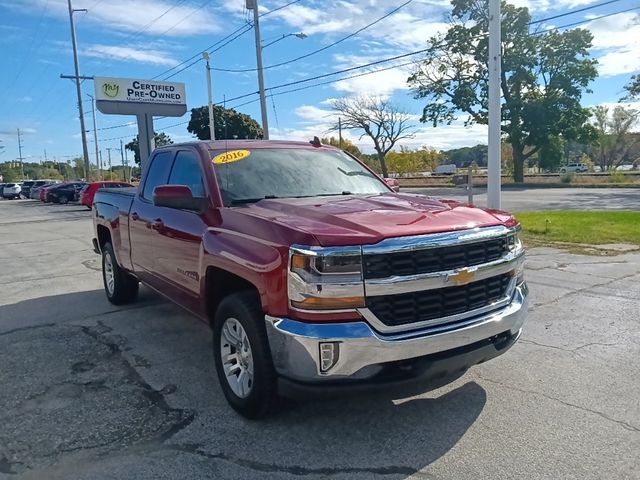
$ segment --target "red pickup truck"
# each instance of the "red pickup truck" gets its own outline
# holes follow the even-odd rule
[[[470,367],[506,352],[519,337],[527,311],[527,288],[523,278],[524,251],[518,236],[520,224],[509,214],[414,194],[394,192],[382,179],[350,155],[319,142],[233,141],[185,143],[158,148],[153,152],[138,189],[100,189],[94,198],[95,252],[101,254],[106,297],[115,305],[134,301],[141,281],[212,325],[215,367],[225,396],[233,408],[249,418],[266,414],[279,394],[293,396],[411,382],[423,387],[457,378]]]

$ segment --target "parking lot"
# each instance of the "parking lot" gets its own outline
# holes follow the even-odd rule
[[[607,257],[580,256],[548,248],[531,249],[526,265],[531,298],[530,315],[521,339],[509,353],[473,369],[448,387],[406,398],[387,391],[366,397],[283,404],[279,412],[266,420],[248,422],[229,409],[214,375],[209,327],[143,286],[138,303],[120,308],[107,303],[102,287],[99,256],[93,254],[91,212],[77,205],[52,205],[30,200],[0,201],[0,479],[331,478],[445,479],[512,478],[543,479],[640,479],[640,252]]]

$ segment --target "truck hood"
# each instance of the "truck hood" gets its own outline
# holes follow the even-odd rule
[[[261,218],[314,236],[320,246],[332,246],[356,244],[374,244],[386,238],[435,233],[498,225],[512,225],[516,223],[511,215],[500,211],[483,209],[452,201],[437,199],[423,195],[402,193],[389,193],[378,195],[318,197],[296,199],[268,199],[242,207],[237,207],[237,211],[241,211],[248,216]]]

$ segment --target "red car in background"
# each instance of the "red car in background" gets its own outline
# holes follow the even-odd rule
[[[128,183],[123,182],[111,181],[98,181],[90,183],[82,189],[79,195],[79,200],[81,204],[91,209],[93,202],[95,194],[100,188],[118,188],[135,187]]]
[[[50,188],[60,185],[60,183],[51,183],[53,184],[46,185],[39,189],[39,200],[46,203],[47,201],[47,194]]]

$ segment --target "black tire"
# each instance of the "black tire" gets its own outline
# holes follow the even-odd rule
[[[61,204],[66,204],[70,201],[69,200],[65,195],[63,195],[58,198],[58,203]]]
[[[105,291],[107,297],[110,302],[115,305],[121,305],[133,302],[137,296],[139,288],[139,283],[137,279],[123,270],[117,263],[113,248],[110,242],[106,242],[102,248],[102,274]],[[111,273],[113,285],[107,280]]]
[[[265,416],[271,412],[276,405],[277,395],[277,383],[266,332],[264,316],[257,293],[250,291],[242,291],[228,296],[222,300],[216,312],[213,328],[213,352],[216,369],[221,387],[226,398],[231,407],[246,418],[255,419]],[[225,374],[222,358],[222,349],[221,340],[223,327],[227,319],[235,319],[243,328],[249,343],[253,366],[253,378],[248,395],[244,397],[237,395],[233,390]]]

